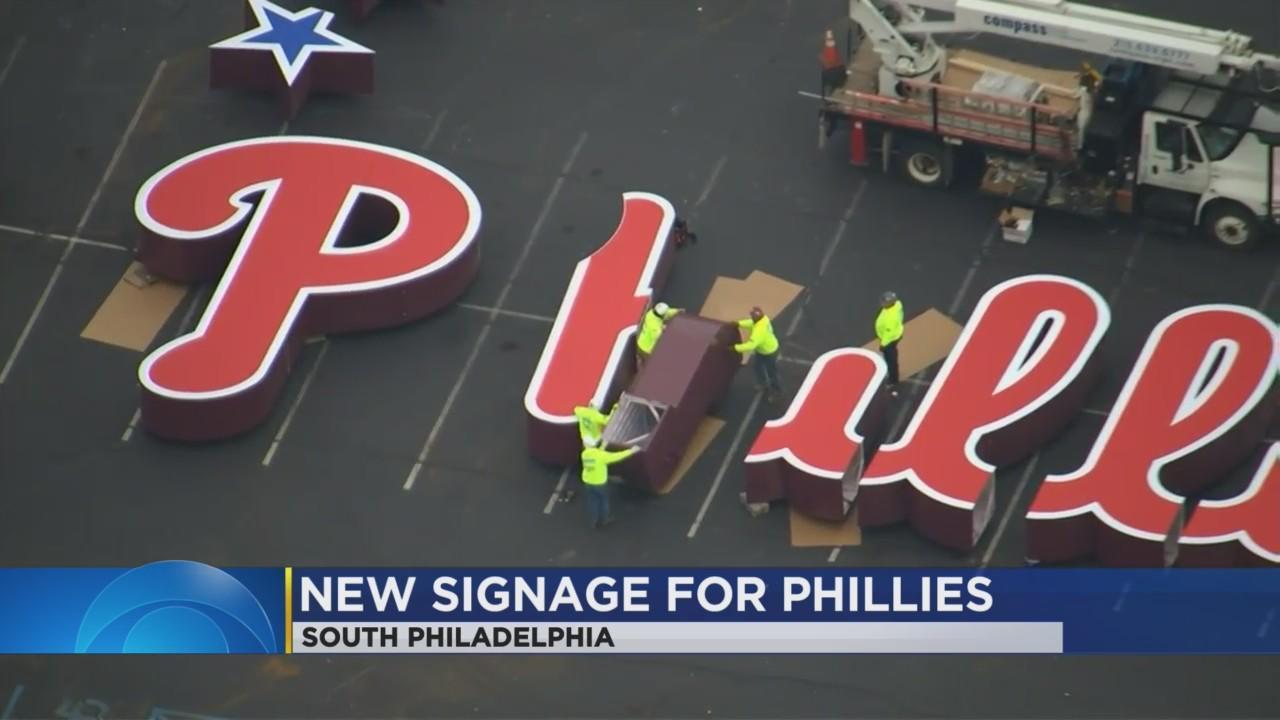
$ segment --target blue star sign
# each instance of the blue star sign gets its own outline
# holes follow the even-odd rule
[[[327,28],[334,17],[333,13],[312,7],[294,13],[266,0],[247,0],[258,25],[240,34],[212,45],[211,49],[271,51],[287,85],[292,86],[313,53],[343,53],[374,54],[371,50],[334,33]]]

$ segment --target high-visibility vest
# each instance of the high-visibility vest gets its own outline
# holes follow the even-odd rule
[[[593,486],[606,485],[608,478],[608,466],[625,459],[637,451],[633,448],[612,452],[596,447],[587,447],[581,452],[582,473],[581,477],[584,484]]]
[[[763,355],[772,355],[778,351],[779,343],[773,332],[770,319],[766,316],[762,316],[758,322],[748,318],[739,321],[738,325],[742,328],[750,328],[750,334],[747,340],[736,345],[734,349],[740,353],[753,352]]]
[[[672,308],[664,315],[659,315],[654,308],[645,313],[639,334],[636,341],[638,350],[646,355],[652,352],[665,327],[666,322],[675,317],[681,310]]]
[[[900,300],[889,307],[880,309],[875,322],[875,331],[879,341],[882,346],[898,341],[904,334],[903,315],[903,306]]]
[[[580,435],[585,442],[589,439],[598,439],[602,437],[606,425],[611,414],[607,415],[593,408],[584,406],[574,408],[574,413],[578,421]]]

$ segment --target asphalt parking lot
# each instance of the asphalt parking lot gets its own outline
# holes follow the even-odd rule
[[[0,495],[0,566],[132,566],[175,557],[223,565],[431,566],[696,565],[1001,566],[1023,562],[1020,516],[1044,475],[1078,467],[1150,329],[1169,313],[1202,302],[1235,302],[1280,318],[1280,241],[1247,256],[1227,254],[1198,239],[1065,218],[1039,223],[1028,246],[1003,243],[994,224],[998,202],[963,192],[932,192],[845,165],[840,147],[816,150],[815,108],[796,91],[814,89],[821,31],[842,15],[843,0],[388,0],[366,23],[352,23],[338,0],[280,3],[334,9],[335,30],[377,51],[377,93],[367,98],[316,98],[286,127],[269,97],[209,91],[206,46],[241,30],[241,6],[230,0],[0,0]],[[796,361],[869,339],[876,296],[892,287],[913,313],[934,307],[963,322],[987,287],[1036,271],[1064,274],[1092,284],[1112,305],[1113,323],[1102,350],[1110,371],[1076,423],[1034,459],[998,472],[998,527],[970,557],[939,550],[905,528],[870,530],[857,548],[792,548],[784,510],[753,519],[739,505],[737,461],[767,413],[756,406],[744,372],[719,414],[728,424],[674,493],[657,499],[624,496],[615,527],[589,534],[581,506],[548,503],[562,473],[535,463],[525,453],[522,397],[574,265],[608,238],[627,190],[661,193],[690,219],[702,242],[680,255],[666,299],[697,308],[718,274],[741,278],[758,268],[806,286],[813,295],[783,347]],[[136,429],[138,353],[80,338],[81,331],[130,263],[138,232],[132,201],[142,181],[174,159],[220,142],[281,133],[346,137],[416,151],[450,168],[472,186],[484,208],[482,272],[459,306],[395,331],[329,338],[309,345],[271,419],[245,437],[204,447],[165,444]],[[93,716],[110,717],[568,717],[572,716],[1257,717],[1280,715],[1274,662],[1268,658],[765,657],[471,657],[109,658],[0,658],[0,718]],[[1249,32],[1262,49],[1280,51],[1280,14],[1269,0],[1129,0],[1109,5]],[[157,343],[189,329],[211,288],[202,287],[174,312]],[[899,429],[921,393],[912,390],[893,408]],[[784,364],[783,382],[796,388],[806,367]],[[429,438],[434,438],[411,488],[406,480]],[[1063,57],[1023,47],[1023,57]]]

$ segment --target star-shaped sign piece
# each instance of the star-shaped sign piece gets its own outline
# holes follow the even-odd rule
[[[274,89],[281,92],[288,117],[295,116],[311,90],[340,93],[367,94],[373,91],[373,51],[329,30],[334,14],[314,7],[292,12],[268,0],[246,0],[248,29],[235,36],[211,45],[211,86],[215,88]]]

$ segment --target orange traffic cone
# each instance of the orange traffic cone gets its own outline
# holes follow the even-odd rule
[[[823,70],[829,70],[840,67],[842,64],[841,59],[837,50],[832,29],[828,29],[825,34],[824,46],[821,53],[820,58]]]

